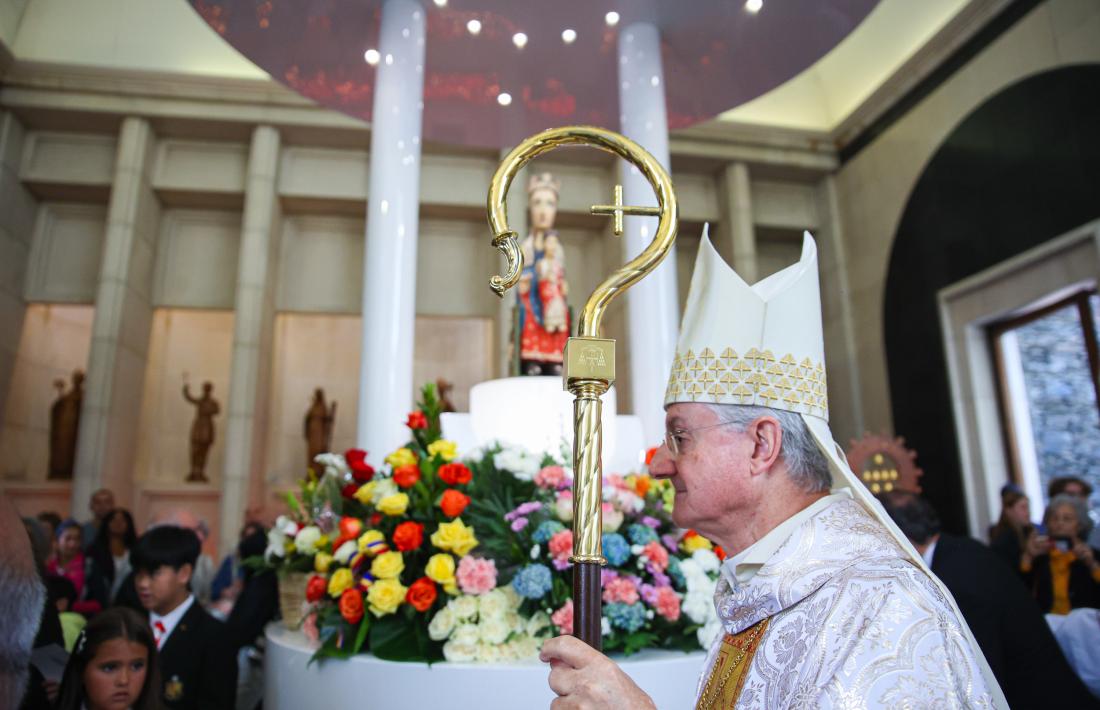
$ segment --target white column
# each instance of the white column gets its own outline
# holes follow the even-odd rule
[[[730,240],[733,260],[732,265],[747,283],[754,284],[758,278],[758,262],[753,217],[749,173],[747,165],[741,161],[727,164],[720,177],[720,201],[722,208],[721,218],[726,239]]]
[[[0,334],[0,399],[0,412],[3,412],[18,350],[26,306],[24,299],[24,283],[35,220],[36,202],[21,182],[18,175],[24,141],[24,129],[11,112],[0,111]]]
[[[279,207],[276,197],[276,181],[281,137],[273,126],[257,126],[252,134],[244,201],[235,301],[233,346],[225,431],[225,456],[221,479],[219,545],[223,553],[234,549],[247,506],[263,502],[250,499],[250,480],[262,481],[263,447],[270,380],[271,345],[274,314],[274,289]],[[256,495],[262,486],[256,485]]]
[[[364,262],[362,338],[357,443],[368,451],[371,463],[378,464],[390,451],[408,438],[403,423],[412,403],[413,337],[414,333],[423,84],[425,13],[419,3],[412,0],[386,0],[382,12],[379,45],[381,57],[377,70],[371,132],[369,191]]]
[[[679,320],[676,255],[673,249],[657,269],[628,291],[628,328],[631,369],[630,375],[633,412],[641,418],[647,445],[657,445],[664,433],[663,398],[678,336]],[[669,166],[668,130],[659,32],[654,24],[641,22],[624,27],[619,38],[619,71],[620,121],[623,134],[642,145],[668,170]],[[637,255],[651,242],[658,222],[652,217],[626,217],[623,245],[624,261]],[[624,162],[621,174],[625,203],[633,205],[655,205],[656,198],[645,177],[635,168]]]
[[[120,505],[133,507],[132,477],[152,313],[151,294],[155,245],[159,222],[159,204],[152,187],[150,176],[155,137],[147,120],[129,116],[123,121],[119,134],[96,299],[85,392],[81,414],[70,511],[75,516],[83,516],[91,493],[101,486],[112,489]]]

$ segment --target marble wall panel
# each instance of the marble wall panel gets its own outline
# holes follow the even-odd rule
[[[817,211],[815,186],[789,182],[780,182],[755,180],[751,182],[753,222],[757,226],[791,229],[813,229],[821,223]],[[760,276],[765,276],[761,271]]]
[[[283,221],[279,262],[280,273],[276,293],[276,309],[282,311],[298,311],[354,314],[361,311],[362,287],[362,265],[364,241],[364,220],[347,217],[301,215],[288,217]]]
[[[106,220],[106,210],[104,206],[57,203],[43,203],[39,208],[33,240],[27,266],[25,297],[27,301],[62,302],[91,304],[95,298],[102,258]]]
[[[368,190],[369,156],[366,150],[354,150],[296,146],[290,145],[282,149],[278,173],[279,179],[277,191],[280,197],[305,197],[348,200],[365,203]]]
[[[88,185],[110,185],[114,168],[117,141],[115,136],[107,135],[43,132],[30,132],[27,136],[20,172],[21,179],[31,182],[62,183]]]
[[[153,172],[154,189],[163,190],[210,192],[243,193],[248,159],[248,146],[240,143],[194,141],[189,140],[167,139],[158,143]]]
[[[156,267],[154,278],[154,305],[160,307],[179,307],[232,309],[234,305],[241,223],[240,213],[202,210],[169,210],[164,212],[160,237],[157,244]]]

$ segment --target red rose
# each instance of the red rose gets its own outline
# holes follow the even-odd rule
[[[470,502],[470,498],[464,494],[454,489],[449,489],[444,492],[440,501],[439,505],[444,514],[450,517],[456,517],[462,514],[462,513]]]
[[[306,599],[310,602],[316,602],[320,600],[325,596],[327,589],[327,582],[325,578],[318,575],[313,575],[309,580],[306,587]]]
[[[381,520],[383,516],[379,513],[373,513],[370,519],[370,527],[377,527]]]
[[[409,488],[416,484],[420,478],[420,471],[417,465],[413,464],[400,466],[395,469],[392,476],[395,483],[402,488]]]
[[[342,616],[349,624],[357,624],[362,618],[364,614],[363,597],[361,592],[355,588],[349,588],[342,593],[339,600],[339,609]]]
[[[406,422],[406,426],[411,429],[416,430],[424,429],[428,428],[428,423],[427,418],[423,412],[416,410],[409,414]]]
[[[345,498],[352,499],[358,490],[360,486],[356,484],[352,483],[353,484],[348,484],[342,487],[341,491],[341,495]]]
[[[346,462],[350,470],[355,481],[362,484],[368,482],[373,478],[374,470],[366,461],[367,451],[360,449],[349,449],[344,454]]]
[[[420,547],[423,541],[423,525],[419,523],[411,521],[407,521],[398,525],[395,529],[393,535],[393,541],[396,548],[402,552],[406,552],[414,550]]]
[[[348,539],[354,538],[358,538],[362,531],[363,525],[360,519],[349,516],[345,516],[340,519],[338,526],[340,537]]]
[[[441,466],[438,471],[438,475],[443,482],[449,485],[457,485],[469,483],[472,479],[472,473],[463,463],[449,463]]]
[[[725,560],[726,556],[727,556],[724,550],[721,546],[716,545],[713,550],[719,560]]]
[[[437,597],[437,591],[434,582],[429,578],[425,576],[412,583],[407,592],[406,597],[406,601],[418,611],[423,612],[427,611],[432,605]]]

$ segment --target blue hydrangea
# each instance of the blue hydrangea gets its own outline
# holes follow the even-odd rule
[[[552,586],[552,578],[551,571],[543,564],[529,564],[518,572],[512,581],[513,588],[521,596],[531,599],[540,599],[548,593]]]
[[[658,535],[651,527],[638,523],[634,523],[629,526],[627,530],[629,541],[634,545],[645,545],[650,542],[658,539]]]
[[[686,583],[680,564],[680,559],[673,555],[669,555],[669,563],[666,572],[678,589],[685,589]]]
[[[644,626],[646,619],[646,609],[642,603],[628,604],[617,602],[609,604],[604,607],[604,612],[613,627],[628,633],[636,631]]]
[[[603,534],[602,540],[603,554],[612,566],[620,566],[627,562],[630,556],[630,546],[622,535],[615,533]]]
[[[540,544],[547,544],[553,535],[565,529],[564,525],[558,521],[548,520],[543,522],[537,527],[532,536],[533,540]]]

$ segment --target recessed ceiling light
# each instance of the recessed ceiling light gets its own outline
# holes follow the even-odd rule
[[[441,8],[446,6],[448,1],[449,0],[434,0],[434,3],[436,6]]]
[[[466,26],[468,31],[473,35],[478,35],[481,30],[482,25],[480,21],[476,19],[472,19],[468,21]]]
[[[374,66],[378,64],[380,60],[380,53],[375,49],[372,48],[365,51],[364,56],[365,61],[370,65]]]
[[[608,26],[613,26],[617,25],[620,19],[619,13],[614,11],[609,11],[605,16],[605,21]]]
[[[571,29],[567,29],[562,32],[562,39],[565,44],[570,44],[576,40],[577,34],[575,30]]]
[[[510,94],[505,92],[503,92],[497,95],[497,102],[502,106],[509,106],[512,102],[512,98]]]
[[[528,38],[526,34],[522,32],[518,32],[513,35],[512,40],[515,46],[520,49],[524,48],[528,41]]]
[[[745,9],[749,12],[754,14],[758,12],[762,9],[763,4],[763,0],[746,0],[745,5]]]

